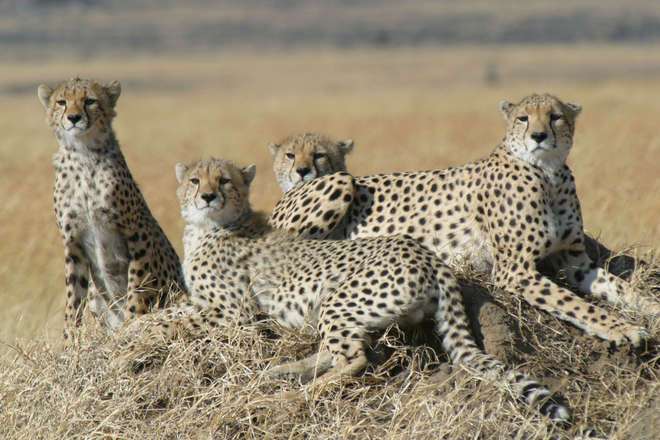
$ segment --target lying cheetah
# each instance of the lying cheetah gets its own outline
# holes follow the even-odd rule
[[[301,184],[315,178],[339,172],[346,172],[346,157],[353,149],[353,141],[349,140],[337,142],[329,140],[328,137],[318,134],[307,133],[291,136],[279,144],[270,144],[269,148],[273,156],[273,171],[284,193]],[[633,272],[638,265],[644,266],[648,264],[642,260],[636,261],[634,257],[627,255],[617,255],[602,243],[587,234],[584,235],[586,251],[590,258],[600,264],[608,260],[608,270],[613,274],[619,276],[626,276]],[[335,159],[323,161],[313,169],[312,177],[301,170],[305,178],[301,179],[301,175],[293,170],[299,168],[301,163],[303,170],[312,168],[309,164],[313,163],[313,154],[329,151],[328,155]],[[341,216],[345,215],[349,208],[348,204],[333,204],[333,210]],[[313,237],[342,239],[340,231],[335,231],[327,235],[314,234]],[[308,229],[324,224],[327,222],[314,223],[307,219]],[[350,177],[346,176],[347,184],[346,190],[352,191],[353,183]],[[543,267],[551,274],[553,269],[547,266]],[[293,156],[285,157],[284,152]]]
[[[596,266],[585,252],[582,218],[573,177],[565,161],[573,143],[575,120],[581,108],[546,94],[528,96],[516,104],[501,102],[501,109],[507,122],[506,134],[502,143],[485,159],[459,167],[443,170],[372,175],[338,182],[329,176],[301,185],[285,195],[275,208],[270,220],[276,228],[295,229],[300,227],[300,219],[328,217],[328,221],[304,226],[326,231],[335,229],[336,236],[353,239],[399,234],[409,234],[452,265],[468,261],[475,269],[491,273],[495,286],[513,294],[520,294],[531,304],[577,326],[588,333],[619,344],[627,340],[637,346],[648,334],[643,328],[627,323],[613,313],[590,304],[569,290],[561,287],[539,273],[536,265],[549,255],[565,272],[569,282],[583,293],[614,303],[633,304],[650,313],[660,313],[660,303],[641,296],[624,281]],[[334,192],[355,193],[350,208],[325,207],[317,202],[332,182]],[[349,210],[342,219],[336,218],[335,212]]]
[[[297,327],[309,323],[318,328],[322,341],[319,355],[271,369],[270,374],[299,373],[310,375],[326,373],[311,386],[318,387],[343,375],[355,375],[366,366],[365,347],[370,331],[383,329],[395,322],[413,325],[428,317],[436,319],[438,332],[443,336],[443,344],[454,363],[461,364],[483,375],[496,376],[501,373],[523,401],[530,404],[539,403],[542,412],[555,420],[568,420],[569,410],[549,398],[549,390],[521,373],[506,369],[497,359],[479,351],[469,332],[458,286],[450,270],[441,263],[434,254],[409,237],[376,238],[352,241],[303,240],[280,233],[257,239],[251,239],[242,226],[250,224],[249,186],[255,174],[254,166],[239,168],[226,160],[210,159],[188,165],[178,164],[175,170],[179,184],[177,192],[184,221],[184,271],[191,298],[181,313],[189,314],[156,327],[172,337],[181,326],[191,331],[230,322],[244,323],[254,320],[257,314],[266,314],[284,326]]]
[[[65,276],[67,295],[64,339],[71,338],[73,326],[80,323],[83,302],[86,298],[91,279],[97,291],[90,299],[90,309],[109,329],[114,330],[130,315],[144,314],[150,305],[167,303],[168,291],[184,285],[179,261],[173,248],[151,213],[127,166],[111,125],[121,88],[117,81],[104,86],[92,80],[76,78],[62,83],[53,89],[44,84],[38,87],[38,96],[46,111],[46,121],[53,130],[60,148],[53,158],[55,172],[54,209],[65,250]]]
[[[278,182],[283,192],[287,192],[300,183],[308,181],[318,177],[339,171],[346,171],[345,156],[353,150],[353,140],[335,141],[323,135],[314,133],[305,133],[291,136],[278,143],[273,143],[268,146],[273,157],[275,174]]]

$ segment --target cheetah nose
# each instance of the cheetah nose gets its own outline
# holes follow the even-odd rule
[[[535,140],[538,143],[540,143],[544,141],[547,137],[547,133],[543,132],[535,132],[531,134],[531,138]]]
[[[207,202],[207,204],[208,204],[216,198],[216,194],[212,193],[203,193],[205,194],[201,194],[201,198]]]
[[[82,119],[82,116],[79,114],[69,114],[71,115],[67,115],[67,119],[74,125]]]
[[[306,176],[306,175],[310,173],[311,169],[306,167],[304,168],[297,168],[296,171],[300,176],[302,178]]]

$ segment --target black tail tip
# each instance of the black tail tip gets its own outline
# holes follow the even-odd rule
[[[567,405],[561,402],[562,398],[550,398],[541,406],[540,411],[542,414],[550,418],[553,422],[562,423],[570,425],[572,417],[571,412]]]

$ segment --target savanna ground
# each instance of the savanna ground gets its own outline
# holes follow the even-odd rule
[[[548,91],[583,105],[570,163],[575,173],[587,229],[614,250],[624,250],[651,263],[633,275],[633,282],[647,293],[658,295],[658,281],[649,274],[659,269],[660,231],[660,139],[657,134],[660,105],[660,63],[658,46],[604,47],[528,47],[370,50],[224,54],[137,58],[48,60],[3,65],[0,83],[3,107],[0,123],[0,213],[0,284],[3,288],[0,328],[0,438],[304,438],[548,438],[554,430],[532,411],[515,405],[505,390],[492,383],[479,383],[434,361],[436,354],[422,347],[394,350],[394,356],[368,374],[305,402],[284,402],[272,394],[281,387],[296,388],[297,383],[267,379],[259,373],[267,364],[301,356],[314,348],[314,337],[300,333],[274,338],[260,326],[215,331],[213,343],[176,341],[161,366],[135,374],[110,362],[119,355],[116,340],[105,336],[88,320],[80,346],[62,353],[60,340],[64,299],[62,250],[52,213],[52,171],[50,159],[57,146],[36,97],[36,85],[80,75],[105,80],[119,79],[123,85],[115,127],[127,160],[155,215],[181,255],[181,222],[175,195],[174,163],[212,155],[258,165],[252,196],[254,207],[268,211],[280,195],[271,170],[267,144],[294,132],[321,131],[337,138],[353,138],[357,146],[347,162],[354,174],[447,167],[486,155],[502,136],[503,122],[496,106],[501,99],[516,100],[533,91]],[[576,426],[553,435],[572,436],[582,427],[593,426],[614,439],[658,438],[658,354],[608,350],[606,345],[524,305],[517,299],[499,297],[527,344],[513,344],[510,358],[563,393],[575,412]],[[623,310],[630,319],[644,321],[657,339],[660,323]],[[384,345],[401,345],[396,338],[385,338]]]

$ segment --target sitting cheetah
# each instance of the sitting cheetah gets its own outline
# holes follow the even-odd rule
[[[87,295],[90,279],[97,291],[90,299],[90,309],[109,329],[114,330],[129,316],[146,313],[150,304],[166,304],[169,291],[183,285],[179,260],[172,246],[151,213],[127,166],[111,125],[121,88],[117,81],[104,86],[92,80],[76,78],[59,84],[54,90],[44,84],[38,87],[38,96],[46,111],[46,121],[53,130],[60,148],[53,158],[55,172],[54,209],[65,250],[65,277],[67,294],[64,337],[68,340],[72,335],[72,327],[80,323],[83,301]]]
[[[341,237],[353,239],[408,233],[451,265],[467,261],[475,269],[491,273],[495,286],[513,294],[520,294],[531,304],[577,326],[588,333],[619,344],[627,340],[637,346],[648,334],[643,328],[629,324],[613,314],[587,302],[569,290],[561,287],[538,272],[536,265],[548,256],[563,269],[570,283],[583,293],[614,303],[634,304],[651,313],[660,313],[660,303],[642,297],[624,281],[596,266],[586,254],[581,212],[573,177],[565,161],[573,143],[575,120],[581,108],[546,94],[528,96],[516,104],[501,102],[501,109],[507,122],[506,134],[502,143],[485,159],[459,167],[443,170],[372,175],[338,182],[329,176],[301,185],[285,195],[277,205],[270,219],[271,225],[283,229],[298,229],[303,218],[327,218],[326,222],[303,226],[324,231],[338,229],[335,234]],[[317,203],[331,182],[332,191],[355,194],[344,218],[336,218],[337,206],[329,208]]]
[[[302,240],[279,232],[260,239],[247,238],[243,225],[250,225],[249,186],[255,175],[255,166],[240,169],[229,161],[210,159],[188,165],[178,164],[175,169],[179,185],[177,192],[184,221],[184,272],[191,299],[178,313],[188,314],[154,327],[171,338],[181,326],[194,332],[204,327],[234,322],[243,323],[251,321],[259,314],[266,314],[284,326],[297,327],[309,323],[318,328],[322,341],[319,354],[303,360],[273,368],[269,374],[300,373],[311,374],[327,372],[311,386],[318,387],[343,375],[355,375],[366,366],[365,346],[370,331],[381,330],[396,322],[413,325],[427,317],[436,318],[438,332],[443,335],[443,344],[453,362],[464,365],[482,375],[496,376],[501,373],[523,401],[530,404],[539,403],[542,412],[555,420],[568,420],[569,412],[566,407],[550,399],[548,389],[519,372],[508,370],[495,358],[479,351],[469,332],[458,286],[449,269],[431,252],[409,237],[376,238],[352,241]]]
[[[268,146],[273,157],[275,174],[278,182],[283,192],[287,192],[300,183],[309,181],[318,177],[340,171],[346,171],[345,156],[353,150],[353,140],[335,141],[323,135],[314,133],[305,133],[291,136],[278,143],[273,143]]]

